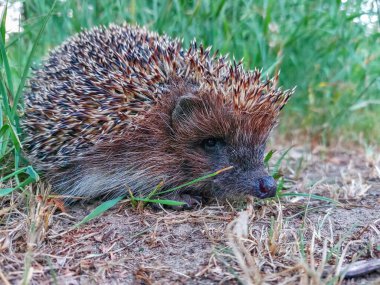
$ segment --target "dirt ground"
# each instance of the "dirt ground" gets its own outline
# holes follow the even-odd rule
[[[56,204],[41,198],[48,189],[42,185],[36,195],[15,194],[0,201],[0,284],[56,284],[380,284],[380,272],[376,271],[353,279],[342,279],[338,274],[344,266],[354,261],[380,258],[380,156],[378,150],[370,147],[344,147],[337,144],[334,148],[294,146],[289,152],[282,164],[281,172],[286,179],[284,192],[310,193],[337,200],[338,204],[309,197],[288,196],[268,201],[249,199],[247,203],[236,205],[215,202],[190,211],[154,210],[147,208],[140,210],[132,208],[129,202],[122,202],[101,216],[78,228],[72,227],[99,204],[85,205],[77,204],[61,212]],[[288,146],[284,145],[272,159],[273,163]]]

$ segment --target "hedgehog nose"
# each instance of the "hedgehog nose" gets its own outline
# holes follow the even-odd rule
[[[265,176],[258,179],[259,189],[259,198],[265,198],[274,197],[276,193],[277,185],[275,179],[271,176]]]

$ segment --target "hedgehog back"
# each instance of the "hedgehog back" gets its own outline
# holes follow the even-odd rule
[[[31,160],[47,164],[65,165],[70,158],[79,155],[91,146],[100,141],[105,140],[111,141],[116,134],[120,135],[134,127],[134,121],[143,117],[145,112],[149,110],[155,102],[165,91],[165,81],[170,80],[172,70],[181,65],[181,43],[177,40],[173,40],[141,28],[126,25],[121,27],[113,25],[107,28],[101,27],[83,32],[70,39],[52,52],[40,68],[34,72],[25,96],[25,117],[21,123],[26,137],[24,144],[28,150],[28,155]]]

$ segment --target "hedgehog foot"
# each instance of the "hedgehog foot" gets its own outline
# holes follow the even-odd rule
[[[166,207],[175,210],[179,211],[182,210],[187,210],[192,209],[201,205],[202,203],[202,198],[199,196],[194,196],[187,194],[180,194],[176,193],[166,197],[164,198],[167,199],[171,200],[185,203],[184,205],[176,206],[164,206]],[[160,204],[153,204],[152,206],[157,209],[162,209],[162,205]]]

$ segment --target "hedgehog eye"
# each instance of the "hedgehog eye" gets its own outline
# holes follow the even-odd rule
[[[217,140],[213,138],[210,138],[204,141],[204,145],[207,147],[215,147],[217,143]]]
[[[219,144],[220,144],[222,140],[217,138],[210,138],[203,140],[201,144],[203,148],[207,151],[212,151],[216,149],[218,145]]]

